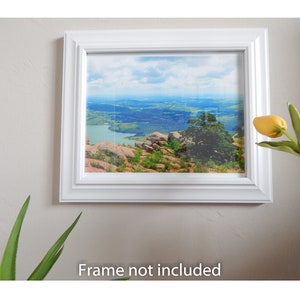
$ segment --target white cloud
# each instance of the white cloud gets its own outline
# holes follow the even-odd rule
[[[237,77],[238,71],[240,67],[240,54],[234,53],[212,53],[208,54],[182,55],[88,55],[88,95],[115,94],[123,94],[184,93],[234,93],[238,90],[239,81]]]

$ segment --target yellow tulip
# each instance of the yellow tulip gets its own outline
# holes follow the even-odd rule
[[[257,117],[253,120],[253,123],[257,131],[263,135],[273,138],[276,138],[281,136],[285,133],[286,133],[287,128],[287,124],[285,120],[281,117],[276,115],[269,115],[265,116]]]

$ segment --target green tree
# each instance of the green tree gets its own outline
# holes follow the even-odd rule
[[[184,135],[190,142],[187,147],[186,154],[191,158],[196,161],[200,161],[204,163],[212,159],[216,164],[222,164],[230,161],[234,161],[235,149],[236,149],[233,144],[233,140],[229,132],[225,130],[224,125],[216,119],[215,115],[208,113],[201,113],[196,119],[192,119],[188,121],[190,126],[184,131]]]

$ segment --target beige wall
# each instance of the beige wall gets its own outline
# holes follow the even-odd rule
[[[58,204],[59,158],[60,138],[62,39],[64,30],[147,28],[256,27],[268,27],[270,44],[270,65],[271,111],[289,120],[285,102],[290,101],[300,108],[300,19],[294,19],[7,19],[0,19],[0,26],[0,139],[0,249],[1,253],[15,217],[26,196],[31,193],[32,199],[21,235],[17,265],[17,277],[22,280],[31,272],[46,250],[82,210],[82,218],[67,242],[62,256],[47,278],[52,279],[78,279],[77,264],[84,261],[96,265],[154,265],[158,263],[173,265],[181,262],[187,265],[222,263],[222,279],[300,279],[300,208],[299,159],[279,152],[273,154],[274,203],[265,205],[201,204]]]

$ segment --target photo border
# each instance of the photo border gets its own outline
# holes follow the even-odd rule
[[[63,76],[61,150],[60,181],[59,202],[133,202],[228,203],[271,203],[272,199],[271,152],[259,147],[254,143],[259,142],[261,138],[253,127],[252,121],[256,116],[269,114],[268,31],[264,28],[220,28],[210,29],[181,29],[74,31],[66,31],[64,38],[64,53]],[[245,174],[199,173],[118,173],[85,173],[85,136],[86,114],[86,61],[88,53],[132,53],[171,52],[173,51],[181,52],[202,51],[243,51],[245,64],[245,101],[244,105],[245,125],[245,151],[246,157]]]

